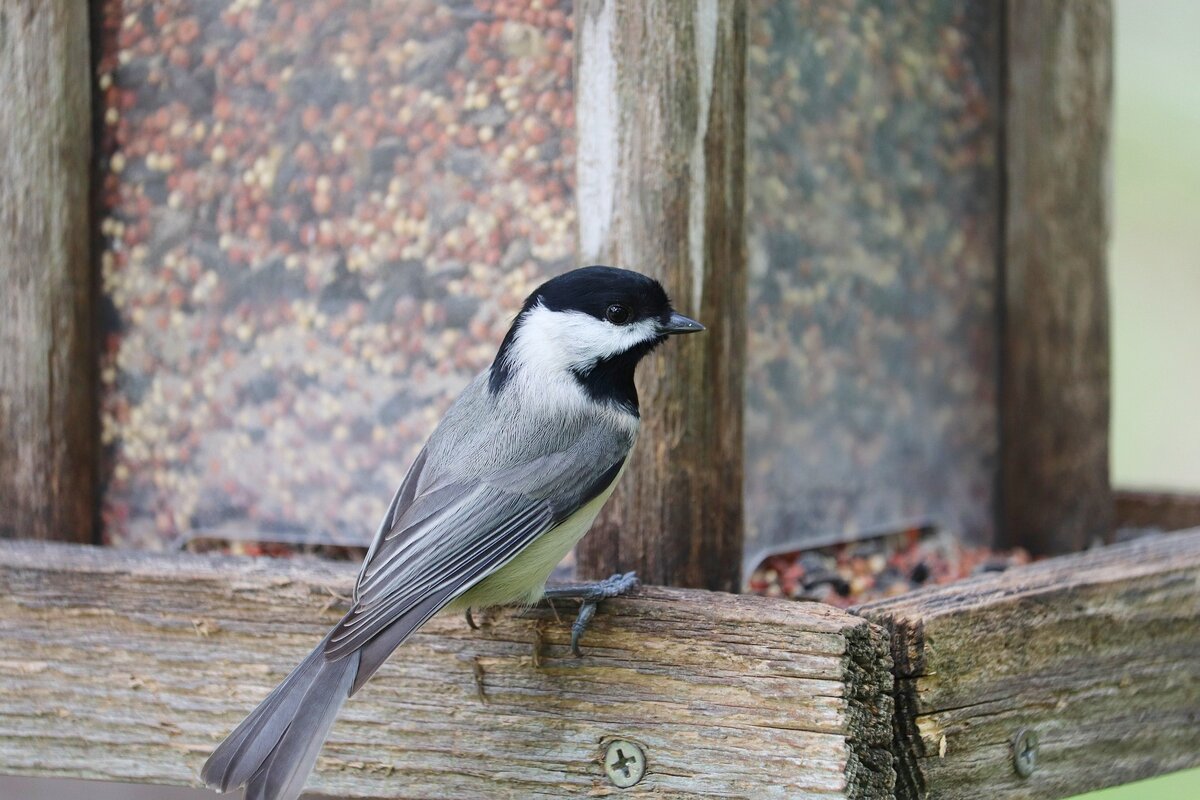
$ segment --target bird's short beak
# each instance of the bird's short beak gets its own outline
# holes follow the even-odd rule
[[[704,325],[677,312],[672,312],[670,319],[661,329],[662,332],[668,334],[682,334],[700,332],[706,330]]]

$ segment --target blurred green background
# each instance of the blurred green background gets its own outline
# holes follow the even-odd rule
[[[1117,0],[1115,28],[1115,121],[1113,143],[1113,236],[1109,255],[1113,320],[1113,398],[1112,476],[1116,486],[1200,490],[1200,333],[1200,145],[1200,4],[1194,0]]]
[[[1196,800],[1200,795],[1200,769],[1174,773],[1148,780],[1099,791],[1080,796],[1089,800]]]
[[[1115,121],[1113,143],[1113,234],[1110,251],[1110,273],[1113,320],[1113,416],[1111,468],[1115,486],[1200,491],[1200,306],[1200,80],[1200,3],[1193,0],[1115,0]],[[1200,797],[1200,770],[1193,770],[1085,795],[1090,800],[1193,800]]]

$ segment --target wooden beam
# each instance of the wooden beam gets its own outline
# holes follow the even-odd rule
[[[1115,525],[1119,528],[1155,528],[1165,531],[1173,531],[1200,526],[1200,493],[1153,492],[1125,490],[1115,492]]]
[[[437,617],[399,651],[362,692],[346,704],[309,787],[337,797],[408,798],[557,798],[615,794],[600,762],[609,742],[619,737],[643,747],[649,771],[626,795],[662,798],[890,798],[890,663],[885,632],[860,618],[817,604],[657,588],[604,604],[586,638],[582,660],[568,655],[569,623],[545,608],[495,613],[474,633],[460,617]],[[0,773],[194,785],[199,767],[211,749],[319,639],[341,614],[330,606],[351,587],[356,567],[348,563],[169,556],[17,541],[0,545]]]
[[[1112,9],[1110,0],[1006,0],[1006,109],[1002,156],[1006,186],[1001,365],[1001,543],[1023,546],[1035,554],[1075,552],[1112,531],[1112,496],[1109,483],[1108,440],[1110,398],[1109,318],[1106,270],[1109,207],[1107,179],[1112,81]]]
[[[0,82],[5,95],[0,107],[0,287],[0,464],[0,537],[61,538],[92,541],[95,516],[98,457],[97,371],[98,360],[89,247],[89,197],[92,133],[90,48],[88,34],[88,4],[74,0],[13,0],[0,7]]]
[[[639,372],[643,427],[625,476],[598,523],[577,549],[580,573],[598,577],[635,568],[647,583],[733,591],[739,587],[743,521],[743,392],[746,285],[744,213],[746,6],[745,0],[583,0],[575,5],[576,43],[577,196],[581,261],[619,264],[662,279],[678,309],[706,323],[709,331],[664,345]]]
[[[1191,532],[1152,537],[1083,554],[1057,558],[862,607],[857,611],[891,630],[896,682],[893,753],[897,770],[897,798],[1061,798],[1200,764],[1200,529]],[[1014,768],[1014,743],[1021,731],[1032,731],[1037,740],[1032,774],[1023,778]]]

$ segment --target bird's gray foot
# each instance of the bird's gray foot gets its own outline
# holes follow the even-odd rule
[[[622,574],[616,574],[602,581],[594,582],[565,584],[547,587],[544,594],[546,599],[577,599],[581,601],[581,607],[571,629],[571,650],[576,657],[582,657],[579,642],[596,612],[598,603],[603,600],[623,595],[631,591],[639,585],[639,581],[634,571]]]
[[[479,629],[479,627],[474,620],[472,614],[471,608],[467,607],[465,610],[464,615],[466,621],[470,629],[474,631]]]

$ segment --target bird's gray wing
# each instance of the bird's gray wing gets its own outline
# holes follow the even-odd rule
[[[450,482],[426,488],[392,511],[390,527],[378,537],[360,573],[353,608],[332,633],[325,647],[326,659],[336,659],[362,650],[362,661],[354,687],[355,691],[402,640],[450,601],[506,564],[530,543],[603,491],[619,472],[625,453],[611,452],[608,459],[583,458],[573,449],[552,453],[477,480]],[[403,500],[403,487],[396,499]]]
[[[392,528],[399,514],[403,513],[413,501],[428,458],[428,445],[419,453],[392,499],[361,566],[355,585],[353,599],[356,604],[358,600],[358,586],[362,583],[366,571],[375,559],[377,550]]]

